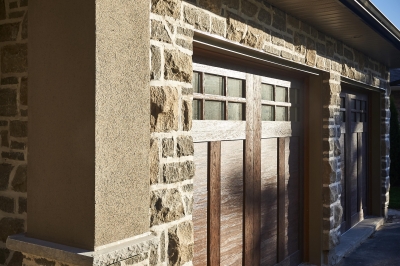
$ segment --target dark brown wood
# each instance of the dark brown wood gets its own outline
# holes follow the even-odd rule
[[[243,256],[242,257],[243,247],[243,156],[244,158],[243,140],[239,140],[235,141],[222,141],[221,144],[221,220],[220,224],[221,228],[221,242],[220,247],[221,265],[241,265]]]
[[[245,159],[244,168],[245,170],[244,183],[244,250],[243,265],[250,266],[255,265],[253,248],[254,248],[254,200],[254,158],[253,154],[254,150],[254,111],[253,113],[254,105],[254,100],[253,102],[254,94],[253,85],[254,80],[252,75],[248,75],[247,79],[246,90],[247,99],[246,110],[246,130],[245,153]]]
[[[254,105],[253,112],[254,125],[253,142],[253,206],[254,204],[253,211],[253,247],[254,265],[260,265],[260,245],[261,241],[260,237],[261,231],[261,132],[262,128],[261,121],[261,80],[257,75],[254,79],[253,89],[254,87],[254,96],[253,101]]]
[[[278,244],[278,262],[284,261],[285,257],[285,242],[286,232],[285,211],[285,194],[286,196],[285,189],[286,161],[285,150],[286,142],[286,138],[278,138]]]
[[[277,264],[277,245],[278,219],[277,215],[278,213],[277,178],[278,170],[277,138],[261,139],[261,142],[261,186],[261,227],[261,258],[260,265],[270,266]]]
[[[194,246],[197,248],[193,255],[193,265],[207,265],[207,236],[208,222],[207,218],[208,214],[208,175],[207,165],[208,155],[208,144],[204,142],[202,143],[194,143],[194,161],[196,168],[195,175],[193,179],[194,187],[193,195],[194,193],[193,214],[194,240]]]
[[[302,99],[303,105],[303,112],[301,117],[303,121],[303,136],[304,134],[303,143],[303,156],[304,160],[302,166],[303,164],[303,187],[302,191],[303,201],[303,235],[302,233],[303,238],[301,242],[303,243],[303,255],[304,261],[309,261],[309,199],[309,195],[310,191],[309,186],[309,175],[310,148],[309,150],[310,145],[309,132],[310,128],[309,113],[310,112],[309,107],[309,79],[307,78],[304,82],[304,91]]]
[[[208,204],[208,256],[209,254],[208,263],[209,266],[216,266],[220,265],[220,227],[221,205],[221,141],[216,141],[214,142],[209,142],[208,147],[208,154],[209,152],[208,161],[208,168],[209,172],[208,177],[208,191],[209,195]]]

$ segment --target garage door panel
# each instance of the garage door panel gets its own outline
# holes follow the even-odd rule
[[[194,186],[194,195],[196,195],[194,198],[193,209],[197,211],[193,212],[194,240],[194,250],[193,265],[206,265],[207,261],[207,224],[208,204],[207,197],[208,199],[207,184],[207,166],[208,150],[207,143],[194,143],[194,160],[196,168],[195,175],[193,180]]]
[[[221,144],[221,241],[220,245],[221,261],[222,265],[234,265],[242,261],[243,235],[243,151],[243,140],[237,141],[222,141]]]
[[[274,265],[277,261],[277,208],[278,204],[277,199],[277,138],[261,139],[261,218],[261,265]]]

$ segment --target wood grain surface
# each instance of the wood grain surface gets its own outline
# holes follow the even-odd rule
[[[208,255],[207,250],[207,232],[208,226],[207,222],[208,212],[208,178],[207,180],[208,172],[207,166],[208,150],[208,145],[205,143],[194,143],[194,160],[196,169],[193,182],[194,184],[194,196],[193,213],[194,239],[194,248],[193,265],[207,265],[207,259]]]

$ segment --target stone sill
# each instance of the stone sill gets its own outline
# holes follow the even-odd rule
[[[367,217],[356,225],[343,234],[340,238],[340,242],[335,248],[336,258],[336,263],[339,263],[342,259],[353,251],[371,236],[378,228],[384,224],[384,217]]]
[[[8,249],[52,260],[74,265],[90,266],[95,265],[109,265],[149,251],[151,246],[157,243],[158,241],[157,237],[148,233],[139,237],[123,243],[117,242],[95,251],[91,251],[50,242],[28,237],[23,234],[9,236],[6,243]]]

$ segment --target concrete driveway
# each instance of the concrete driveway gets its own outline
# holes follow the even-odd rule
[[[400,266],[400,210],[389,210],[388,219],[386,223],[382,226],[368,239],[339,263],[338,266],[358,266],[356,265],[365,266]]]

